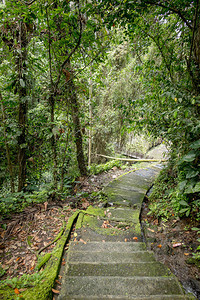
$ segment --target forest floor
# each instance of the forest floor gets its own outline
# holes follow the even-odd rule
[[[114,166],[113,169],[98,175],[93,175],[87,178],[79,178],[79,182],[73,187],[72,196],[68,196],[64,201],[51,200],[42,204],[36,204],[27,208],[21,213],[11,215],[9,219],[0,220],[0,259],[2,268],[6,271],[1,278],[1,280],[9,278],[18,277],[24,274],[34,274],[37,261],[37,254],[44,248],[43,253],[51,252],[56,243],[53,242],[63,226],[63,221],[67,222],[70,216],[78,209],[87,209],[88,205],[92,205],[100,199],[91,196],[93,192],[98,192],[110,181],[116,178],[131,169],[122,170]],[[191,224],[191,221],[186,219],[172,219],[162,223],[148,214],[148,202],[146,197],[141,216],[147,234],[147,238],[151,239],[150,248],[155,252],[157,259],[167,265],[172,271],[187,288],[195,286],[196,295],[200,297],[200,286],[198,286],[200,278],[200,269],[193,264],[186,263],[192,256],[193,249],[196,247],[197,233],[191,230],[196,224]]]

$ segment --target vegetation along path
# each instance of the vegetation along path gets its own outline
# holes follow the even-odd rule
[[[80,213],[77,221],[73,239],[70,243],[68,252],[67,261],[65,268],[59,300],[72,299],[149,299],[155,299],[164,300],[195,299],[193,296],[185,294],[176,277],[162,264],[156,261],[152,252],[147,250],[144,242],[139,220],[142,202],[146,193],[159,173],[161,166],[157,165],[155,166],[128,173],[119,177],[107,185],[104,190],[106,200],[102,206],[93,207],[91,206],[85,211]]]

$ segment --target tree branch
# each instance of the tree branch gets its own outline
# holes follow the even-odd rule
[[[162,7],[167,9],[178,15],[179,15],[179,16],[184,22],[188,27],[191,31],[193,28],[193,26],[192,26],[181,12],[181,11],[173,7],[167,6],[161,3],[161,1],[157,2],[149,1],[147,1],[147,4],[149,4]]]

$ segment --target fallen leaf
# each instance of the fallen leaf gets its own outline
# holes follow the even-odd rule
[[[52,292],[56,294],[59,294],[61,292],[52,288]]]
[[[44,202],[44,206],[45,212],[47,210],[48,202],[46,202],[48,201]]]
[[[75,231],[74,233],[74,237],[77,237],[77,233]]]
[[[59,280],[55,280],[55,282],[60,285],[61,285],[61,282]]]
[[[20,292],[18,288],[15,288],[14,290],[15,294],[20,294]]]
[[[80,239],[80,243],[81,241],[82,243],[87,244],[83,239]]]
[[[27,288],[22,288],[18,290],[21,292],[21,293],[27,290]]]
[[[182,243],[175,243],[174,245],[173,243],[173,248],[174,248],[178,247],[182,245]]]
[[[155,232],[153,229],[147,228],[147,230],[152,231],[150,232]]]

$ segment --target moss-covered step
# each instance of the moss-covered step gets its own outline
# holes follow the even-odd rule
[[[94,262],[90,263],[84,263],[80,262],[73,262],[68,263],[67,274],[69,276],[115,276],[126,277],[131,277],[135,276],[139,277],[144,276],[142,277],[169,276],[171,272],[162,264],[158,262],[149,262],[143,263],[145,262],[135,263],[115,263],[111,262],[107,263],[100,263]],[[95,262],[95,260],[95,255],[93,252],[93,258]]]
[[[110,252],[101,251],[97,252],[85,251],[76,251],[74,247],[73,250],[68,252],[68,255],[67,260],[71,262],[78,262],[87,263],[94,262],[94,256],[91,254],[94,253],[95,257],[95,262],[98,263],[105,263],[109,262],[118,263],[127,263],[150,262],[148,261],[154,262],[156,261],[153,252],[149,251],[144,251],[124,252],[114,252],[108,251]]]
[[[98,219],[93,216],[89,216],[85,215],[83,220],[81,229],[76,230],[76,239],[78,240],[82,239],[86,242],[93,241],[113,241],[117,242],[121,241],[122,242],[126,241],[127,242],[138,241],[142,241],[141,229],[139,221],[136,224],[136,219],[135,222],[118,222],[110,220],[104,220]]]
[[[68,276],[64,278],[63,284],[64,288],[58,300],[63,300],[72,295],[75,296],[84,295],[85,297],[94,296],[99,296],[99,299],[101,299],[101,295],[106,296],[109,300],[109,296],[128,296],[133,297],[159,295],[183,295],[182,289],[174,277],[137,277],[105,276],[86,276],[82,277],[78,276]]]
[[[83,296],[79,295],[81,296],[67,296],[63,299],[60,298],[60,300],[100,300],[106,300],[110,299],[115,300],[124,300],[128,299],[137,300],[195,300],[196,298],[191,295],[192,296],[178,295],[158,295],[138,297],[131,297],[126,295],[122,296],[106,296],[102,295],[96,296]]]
[[[145,195],[145,192],[141,193],[142,192],[127,190],[111,186],[108,186],[104,188],[103,192],[106,194],[108,202],[113,204],[114,205],[118,205],[128,207],[135,207],[140,209],[141,207],[141,205]]]
[[[112,252],[131,253],[135,251],[142,251],[146,250],[146,246],[145,243],[139,242],[129,242],[131,243],[123,242],[90,242],[86,243],[80,242],[71,242],[69,246],[69,251],[77,251],[96,252]]]
[[[149,251],[142,251],[126,252],[122,250],[124,252],[113,252],[109,250],[108,252],[102,251],[93,252],[89,251],[76,251],[76,249],[75,248],[71,248],[71,252],[69,249],[67,260],[71,262],[77,262],[88,263],[92,262],[101,263],[105,263],[109,262],[116,263],[125,263],[154,262],[156,261],[153,252]]]

